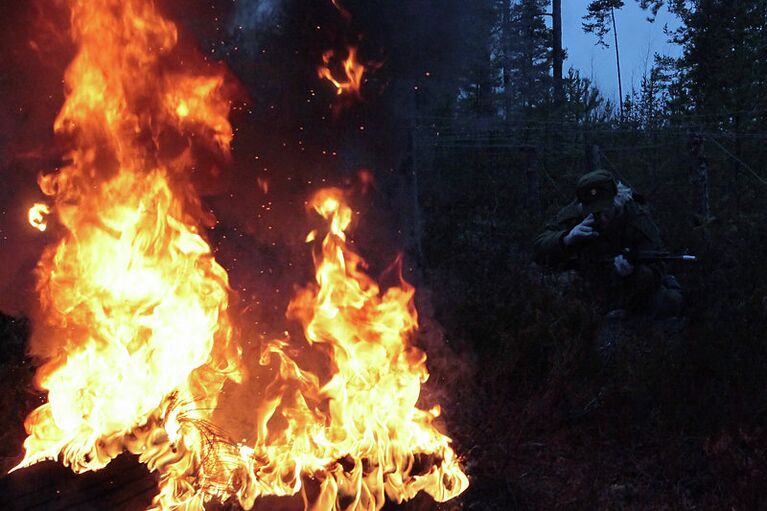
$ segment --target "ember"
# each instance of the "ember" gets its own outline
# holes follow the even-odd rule
[[[331,0],[333,5],[339,12],[347,21],[351,18],[351,15],[348,10],[347,10],[340,4],[339,0]]]

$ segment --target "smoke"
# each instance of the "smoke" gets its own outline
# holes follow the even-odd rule
[[[256,55],[262,42],[269,34],[278,29],[282,8],[283,0],[242,0],[235,5],[227,26],[228,41],[227,48],[230,50],[236,47],[243,54],[252,56]]]
[[[275,23],[280,8],[282,3],[281,0],[242,0],[236,6],[230,24],[230,28],[233,32],[237,29],[259,30],[266,25],[270,25]]]

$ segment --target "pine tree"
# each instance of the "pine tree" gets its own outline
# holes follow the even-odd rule
[[[478,0],[471,5],[471,23],[467,24],[466,51],[468,57],[464,72],[460,78],[461,90],[459,97],[459,106],[462,110],[483,116],[495,115],[497,108],[497,93],[500,81],[498,63],[496,58],[497,48],[496,34],[498,23],[498,11],[494,0]]]
[[[508,36],[504,64],[509,70],[509,81],[508,86],[511,90],[507,92],[514,101],[510,101],[525,117],[529,117],[534,111],[546,105],[550,97],[551,77],[549,73],[551,68],[551,31],[546,25],[544,18],[549,2],[545,0],[521,0],[511,5],[507,32]]]

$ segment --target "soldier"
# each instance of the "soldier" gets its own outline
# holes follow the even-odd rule
[[[632,260],[629,254],[662,249],[658,228],[653,222],[642,198],[634,194],[630,188],[615,180],[612,174],[604,170],[597,170],[584,175],[577,183],[576,200],[561,210],[556,217],[535,240],[536,261],[545,265],[559,267],[569,266],[578,270],[591,285],[597,299],[610,310],[625,314],[649,314],[657,319],[681,315],[682,307],[681,290],[674,277],[665,274],[663,262],[640,263]]]

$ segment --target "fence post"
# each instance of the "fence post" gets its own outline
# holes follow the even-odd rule
[[[602,168],[600,146],[597,144],[593,144],[591,147],[591,156],[592,170],[598,170]]]
[[[542,210],[540,190],[540,174],[538,148],[535,146],[527,146],[523,148],[526,159],[526,190],[527,188],[526,202],[527,208],[529,212],[537,216],[542,215]]]
[[[709,191],[708,168],[708,162],[704,154],[704,140],[702,136],[698,135],[691,138],[689,143],[690,161],[690,166],[689,170],[690,182],[696,187],[696,191],[698,207],[698,213],[703,223],[704,238],[708,240],[708,233],[706,225],[710,217],[710,202]]]
[[[584,174],[594,170],[598,170],[602,168],[601,161],[601,153],[599,145],[595,143],[592,143],[593,137],[587,134],[584,137]]]

